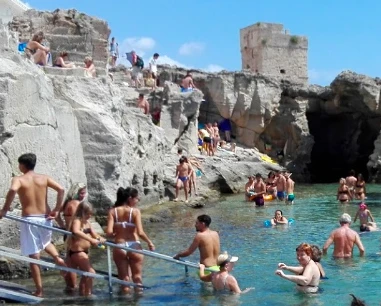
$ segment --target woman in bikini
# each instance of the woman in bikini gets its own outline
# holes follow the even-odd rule
[[[32,38],[27,44],[25,51],[26,56],[30,59],[36,64],[43,66],[45,66],[47,63],[50,49],[42,45],[42,42],[44,38],[44,33],[41,31],[35,34],[34,34]]]
[[[357,179],[357,181],[355,187],[355,195],[356,199],[362,200],[363,201],[365,199],[366,195],[365,196],[366,192],[365,181],[363,175],[360,173],[359,172]]]
[[[145,233],[143,229],[140,210],[136,206],[139,201],[138,192],[135,188],[125,188],[120,187],[117,192],[117,199],[114,208],[110,209],[108,213],[108,219],[106,232],[109,237],[113,237],[116,244],[123,247],[127,247],[133,249],[142,250],[142,247],[139,238],[147,242],[148,246],[151,251],[155,250],[155,246]],[[142,271],[144,255],[118,248],[114,248],[113,253],[113,258],[116,264],[118,272],[118,276],[121,280],[130,281],[129,268],[131,271],[132,281],[137,284],[142,284]],[[121,288],[124,293],[130,292],[130,287],[121,285]],[[138,292],[142,290],[139,287],[134,288]]]
[[[64,203],[60,212],[57,216],[56,220],[60,227],[65,229],[70,230],[69,226],[76,211],[80,203],[84,201],[86,197],[87,193],[86,185],[83,183],[74,183],[69,190],[66,196]],[[76,273],[67,272],[65,276],[66,288],[67,291],[73,291],[76,287],[77,277]],[[65,262],[70,267],[70,260],[71,260],[70,256],[66,256]],[[64,241],[66,241],[67,237],[65,234]],[[63,216],[63,220],[62,221],[61,212]]]
[[[343,178],[341,178],[339,182],[340,185],[339,186],[337,194],[337,200],[338,200],[342,203],[348,203],[351,198],[349,187],[346,184],[346,180]]]
[[[269,194],[273,196],[275,199],[277,192],[276,185],[276,177],[274,172],[272,171],[270,171],[266,180],[266,188],[267,194]]]
[[[242,292],[235,277],[228,273],[233,270],[234,264],[238,259],[238,257],[230,256],[226,253],[219,255],[217,260],[217,264],[220,268],[220,272],[215,272],[205,275],[205,265],[199,264],[200,271],[199,272],[200,279],[205,282],[212,282],[213,288],[217,291],[226,291],[236,293],[242,293]]]
[[[288,266],[283,263],[278,263],[278,269],[275,273],[281,277],[297,284],[296,288],[300,291],[307,293],[317,293],[320,280],[320,272],[318,267],[312,259],[313,253],[312,249],[310,245],[306,243],[301,243],[296,249],[297,260],[298,260],[301,266],[296,267]],[[297,275],[288,275],[284,274],[283,270],[287,270]]]
[[[64,51],[62,51],[56,59],[53,66],[55,67],[64,68],[75,68],[75,65],[72,63],[66,61],[68,56],[68,52]]]
[[[92,228],[89,220],[92,214],[92,210],[90,205],[84,202],[81,202],[76,210],[69,228],[73,235],[68,238],[68,257],[70,257],[70,268],[79,269],[86,272],[95,273],[95,272],[90,263],[88,253],[91,245],[96,246],[105,242],[105,239],[98,236]],[[79,293],[83,296],[88,296],[92,294],[93,279],[90,277],[82,276],[79,286]]]

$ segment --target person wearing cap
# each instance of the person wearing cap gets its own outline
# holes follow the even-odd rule
[[[266,186],[264,182],[260,173],[255,174],[254,189],[255,194],[250,199],[250,200],[255,202],[256,206],[264,206],[265,201],[264,200],[264,194],[266,194]]]
[[[358,217],[360,220],[360,232],[370,231],[374,231],[377,230],[377,226],[371,213],[369,209],[367,209],[367,205],[364,202],[360,203],[359,208],[355,216],[353,223],[355,223]],[[369,220],[370,218],[371,222],[369,222],[368,218]]]
[[[333,231],[332,231],[329,237],[323,247],[323,254],[326,254],[328,249],[333,242],[334,246],[333,258],[347,258],[352,257],[353,253],[352,252],[354,245],[356,245],[360,252],[360,256],[363,256],[365,254],[365,250],[358,233],[350,228],[351,218],[349,214],[345,213],[340,216],[339,222],[341,227]]]
[[[242,292],[235,277],[228,273],[233,270],[234,263],[238,261],[238,257],[231,256],[226,252],[219,255],[217,260],[217,264],[219,267],[219,272],[214,272],[209,274],[205,274],[205,265],[201,264],[199,266],[200,269],[199,274],[200,279],[205,282],[212,282],[213,288],[217,291],[226,291],[236,293],[242,293]]]
[[[278,268],[275,272],[275,274],[283,278],[293,282],[297,284],[296,288],[300,291],[307,293],[314,293],[318,292],[318,288],[320,281],[320,272],[318,267],[312,259],[313,253],[312,249],[310,245],[306,243],[301,243],[296,249],[297,260],[298,260],[301,266],[296,267],[292,266],[288,266],[283,263],[278,263]],[[297,275],[288,275],[283,272],[283,270],[287,270]]]
[[[195,226],[197,233],[194,238],[192,243],[187,249],[180,252],[173,257],[173,258],[178,260],[183,257],[186,257],[192,254],[198,247],[200,255],[200,263],[213,270],[218,271],[219,269],[217,265],[217,259],[220,252],[220,241],[218,232],[209,229],[210,224],[211,220],[210,216],[206,215],[201,215],[196,218]]]

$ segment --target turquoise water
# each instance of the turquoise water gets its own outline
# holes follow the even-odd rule
[[[178,211],[165,223],[150,224],[146,231],[155,244],[158,252],[172,256],[189,245],[195,235],[194,222],[197,215],[205,213],[212,217],[211,228],[220,231],[221,249],[240,257],[233,272],[241,288],[252,287],[256,288],[243,295],[216,295],[209,285],[203,284],[198,280],[195,269],[189,267],[189,276],[185,274],[184,267],[161,260],[146,257],[144,273],[144,284],[153,287],[144,292],[143,296],[137,298],[132,296],[108,298],[107,285],[103,282],[96,281],[95,290],[96,297],[89,300],[75,298],[59,301],[65,297],[61,289],[64,285],[62,280],[56,277],[45,277],[44,281],[47,301],[42,305],[92,305],[96,306],[105,304],[112,305],[153,305],[289,305],[350,305],[350,292],[366,301],[368,305],[380,305],[381,293],[379,286],[381,279],[379,268],[381,261],[379,241],[380,232],[362,233],[361,238],[366,249],[366,255],[363,259],[358,256],[358,249],[354,250],[354,258],[349,260],[335,260],[331,258],[333,246],[329,249],[328,255],[321,260],[329,279],[321,282],[322,293],[312,295],[307,295],[297,292],[294,284],[275,275],[278,262],[284,262],[289,265],[298,265],[295,255],[295,247],[302,242],[313,243],[322,246],[332,230],[338,227],[338,217],[345,212],[349,213],[353,218],[357,210],[357,204],[341,204],[335,201],[337,185],[297,186],[295,205],[287,205],[283,203],[271,202],[264,208],[257,208],[243,201],[243,195],[236,195],[202,209],[190,209],[180,202]],[[368,206],[376,220],[381,223],[381,206],[379,186],[367,186],[368,193]],[[277,208],[282,209],[285,216],[296,220],[292,226],[287,227],[263,228],[263,221],[272,217]],[[104,253],[94,266],[106,270],[106,257]],[[187,259],[197,263],[199,253],[195,253]],[[358,230],[358,223],[351,227]],[[29,280],[28,286],[34,287]]]

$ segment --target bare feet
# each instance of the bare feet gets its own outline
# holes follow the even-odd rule
[[[180,200],[177,198],[176,198],[172,201],[177,202]]]
[[[41,290],[37,290],[33,293],[31,294],[37,297],[42,297],[43,295],[42,288]]]
[[[185,203],[188,203],[190,201],[186,200],[185,199]]]

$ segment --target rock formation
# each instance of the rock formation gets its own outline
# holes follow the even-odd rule
[[[380,150],[381,136],[379,136],[381,119],[379,109],[381,84],[379,80],[347,71],[340,74],[332,83],[330,87],[296,85],[285,81],[281,82],[261,75],[242,72],[224,72],[212,74],[197,70],[192,70],[196,86],[204,92],[206,101],[201,104],[199,122],[212,122],[227,118],[233,122],[233,132],[237,141],[251,148],[255,147],[276,159],[278,151],[284,151],[285,157],[283,163],[293,174],[295,180],[318,182],[336,182],[340,177],[346,176],[351,168],[376,181],[381,181],[380,164]],[[185,69],[162,66],[159,80],[179,83],[186,73]]]

